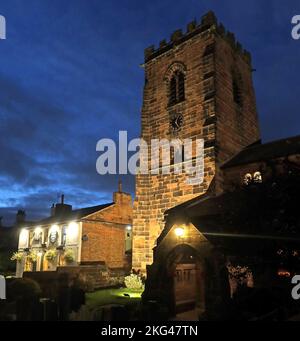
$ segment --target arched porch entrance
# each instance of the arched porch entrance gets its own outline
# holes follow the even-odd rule
[[[196,250],[191,246],[183,244],[175,247],[169,255],[166,261],[167,268],[169,273],[172,277],[173,283],[174,305],[177,313],[195,309],[200,311],[205,311],[205,264],[204,259],[200,257]]]

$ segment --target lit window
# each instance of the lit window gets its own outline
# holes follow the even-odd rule
[[[244,176],[244,180],[243,181],[245,185],[247,185],[251,184],[252,180],[252,175],[249,173]]]
[[[67,244],[77,244],[79,235],[79,226],[76,222],[72,222],[68,225],[67,232]]]
[[[52,244],[53,245],[57,243],[59,234],[58,235],[59,227],[56,225],[52,225],[49,231],[49,244]]]
[[[33,232],[31,240],[31,245],[33,245],[38,246],[42,244],[43,240],[43,232],[41,228],[39,227],[37,227]]]
[[[255,172],[253,177],[253,181],[256,183],[262,183],[262,174],[259,172]]]
[[[26,248],[28,247],[29,237],[29,231],[26,229],[22,229],[20,233],[19,240],[19,248]]]

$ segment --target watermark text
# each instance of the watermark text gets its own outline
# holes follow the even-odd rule
[[[196,139],[153,139],[148,142],[141,138],[136,138],[128,142],[127,131],[120,131],[119,134],[118,148],[115,141],[106,138],[99,140],[95,150],[101,153],[96,162],[96,169],[99,175],[114,174],[130,174],[134,175],[141,174],[163,175],[170,174],[174,174],[178,175],[185,174],[187,184],[196,185],[203,183],[204,179],[204,139]],[[129,153],[133,154],[129,158]]]

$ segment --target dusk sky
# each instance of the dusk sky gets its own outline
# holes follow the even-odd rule
[[[34,219],[48,215],[51,204],[56,202],[58,193],[64,193],[67,202],[78,208],[112,201],[112,192],[117,189],[118,176],[99,176],[96,171],[96,142],[102,138],[117,138],[119,130],[127,130],[130,138],[139,137],[144,75],[140,65],[143,61],[144,48],[165,38],[169,40],[170,34],[181,27],[185,31],[186,24],[196,18],[198,22],[203,14],[212,9],[227,29],[233,32],[245,48],[252,52],[256,93],[263,140],[268,141],[300,134],[300,116],[299,104],[300,96],[300,40],[296,41],[291,38],[291,18],[300,12],[300,0],[253,0],[249,1],[225,0],[155,0],[149,1],[119,0],[0,0],[0,14],[5,16],[7,21],[7,40],[0,40],[0,200],[0,215],[4,216],[6,224],[11,224],[18,209],[26,209],[28,219]],[[134,194],[134,176],[127,176],[123,178],[123,189]]]

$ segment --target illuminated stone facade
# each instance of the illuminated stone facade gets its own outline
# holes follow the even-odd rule
[[[132,223],[132,199],[130,195],[119,191],[114,194],[114,202],[109,204],[85,208],[77,210],[72,210],[72,206],[61,203],[52,208],[52,215],[30,227],[25,227],[21,230],[19,238],[17,269],[17,277],[22,276],[24,271],[28,272],[45,271],[56,271],[58,267],[63,267],[78,266],[88,264],[92,265],[103,264],[109,269],[124,268],[130,266],[126,257],[126,252],[131,251],[131,247],[132,233],[131,229]]]
[[[136,176],[136,194],[133,217],[133,268],[145,270],[147,264],[152,264],[152,250],[158,237],[164,226],[164,212],[172,207],[205,193],[214,177],[215,193],[223,191],[223,180],[220,165],[243,148],[260,139],[252,77],[251,57],[235,39],[233,34],[225,31],[223,25],[218,24],[214,14],[210,12],[203,17],[201,23],[192,22],[187,27],[187,31],[184,35],[180,29],[172,34],[170,42],[161,41],[159,48],[150,47],[145,50],[145,81],[142,114],[141,137],[150,145],[151,139],[204,139],[205,143],[204,158],[205,156],[204,183],[196,185],[186,184],[187,174],[177,175],[173,173],[166,175],[140,174]],[[174,131],[174,119],[180,117],[181,125]]]

